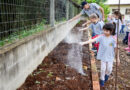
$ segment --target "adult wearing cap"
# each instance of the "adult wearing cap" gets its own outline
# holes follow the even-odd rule
[[[95,3],[90,3],[90,4],[85,1],[84,1],[81,3],[83,11],[82,9],[81,14],[83,14],[81,15],[86,14],[89,16],[94,13],[98,15],[101,21],[102,19],[104,21],[105,20],[104,13],[104,9],[97,4]]]

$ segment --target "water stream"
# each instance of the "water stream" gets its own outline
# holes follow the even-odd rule
[[[71,31],[67,36],[64,41],[69,44],[71,45],[71,49],[68,51],[67,62],[68,65],[77,70],[77,72],[81,73],[83,76],[84,74],[82,66],[82,55],[83,57],[82,52],[82,46],[78,44],[75,44],[81,42],[81,39],[83,35],[83,32],[79,32],[78,30],[80,27],[79,28],[77,27],[75,28],[73,28],[75,29]]]

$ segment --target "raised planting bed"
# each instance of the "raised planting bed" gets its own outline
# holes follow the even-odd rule
[[[66,43],[64,39],[46,58],[43,61],[33,73],[29,75],[24,84],[18,89],[16,90],[92,90],[92,85],[91,68],[90,68],[91,66],[89,49],[88,45],[84,46],[81,49],[78,47],[82,47],[76,44],[72,43]],[[80,56],[81,54],[82,62],[83,63],[79,62],[82,64],[82,69],[84,73],[79,73],[79,71],[73,67],[76,67],[70,63],[68,63],[69,53],[72,48],[75,49],[71,51],[75,53],[73,54],[72,52],[72,56],[74,55],[75,57],[79,55]],[[81,23],[80,23],[72,30],[72,34],[73,33],[78,36],[79,32],[80,34],[82,33],[77,30],[81,27]],[[74,63],[78,68],[78,63],[80,63],[76,61],[77,59],[73,57],[72,59],[71,57],[71,62],[75,62]],[[87,32],[85,32],[86,35],[85,35],[80,39],[85,40],[83,39],[87,40]],[[81,50],[80,53],[76,53],[79,52],[79,49]]]

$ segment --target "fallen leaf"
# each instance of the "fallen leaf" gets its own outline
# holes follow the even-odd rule
[[[61,79],[62,78],[56,77],[56,81],[60,81]]]
[[[86,70],[87,70],[88,67],[87,66],[83,66],[83,69]]]

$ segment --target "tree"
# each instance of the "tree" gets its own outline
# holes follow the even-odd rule
[[[99,3],[107,1],[108,0],[71,0],[73,1],[77,3],[77,4],[81,4],[82,1],[86,1],[90,3],[95,2],[95,3]]]

